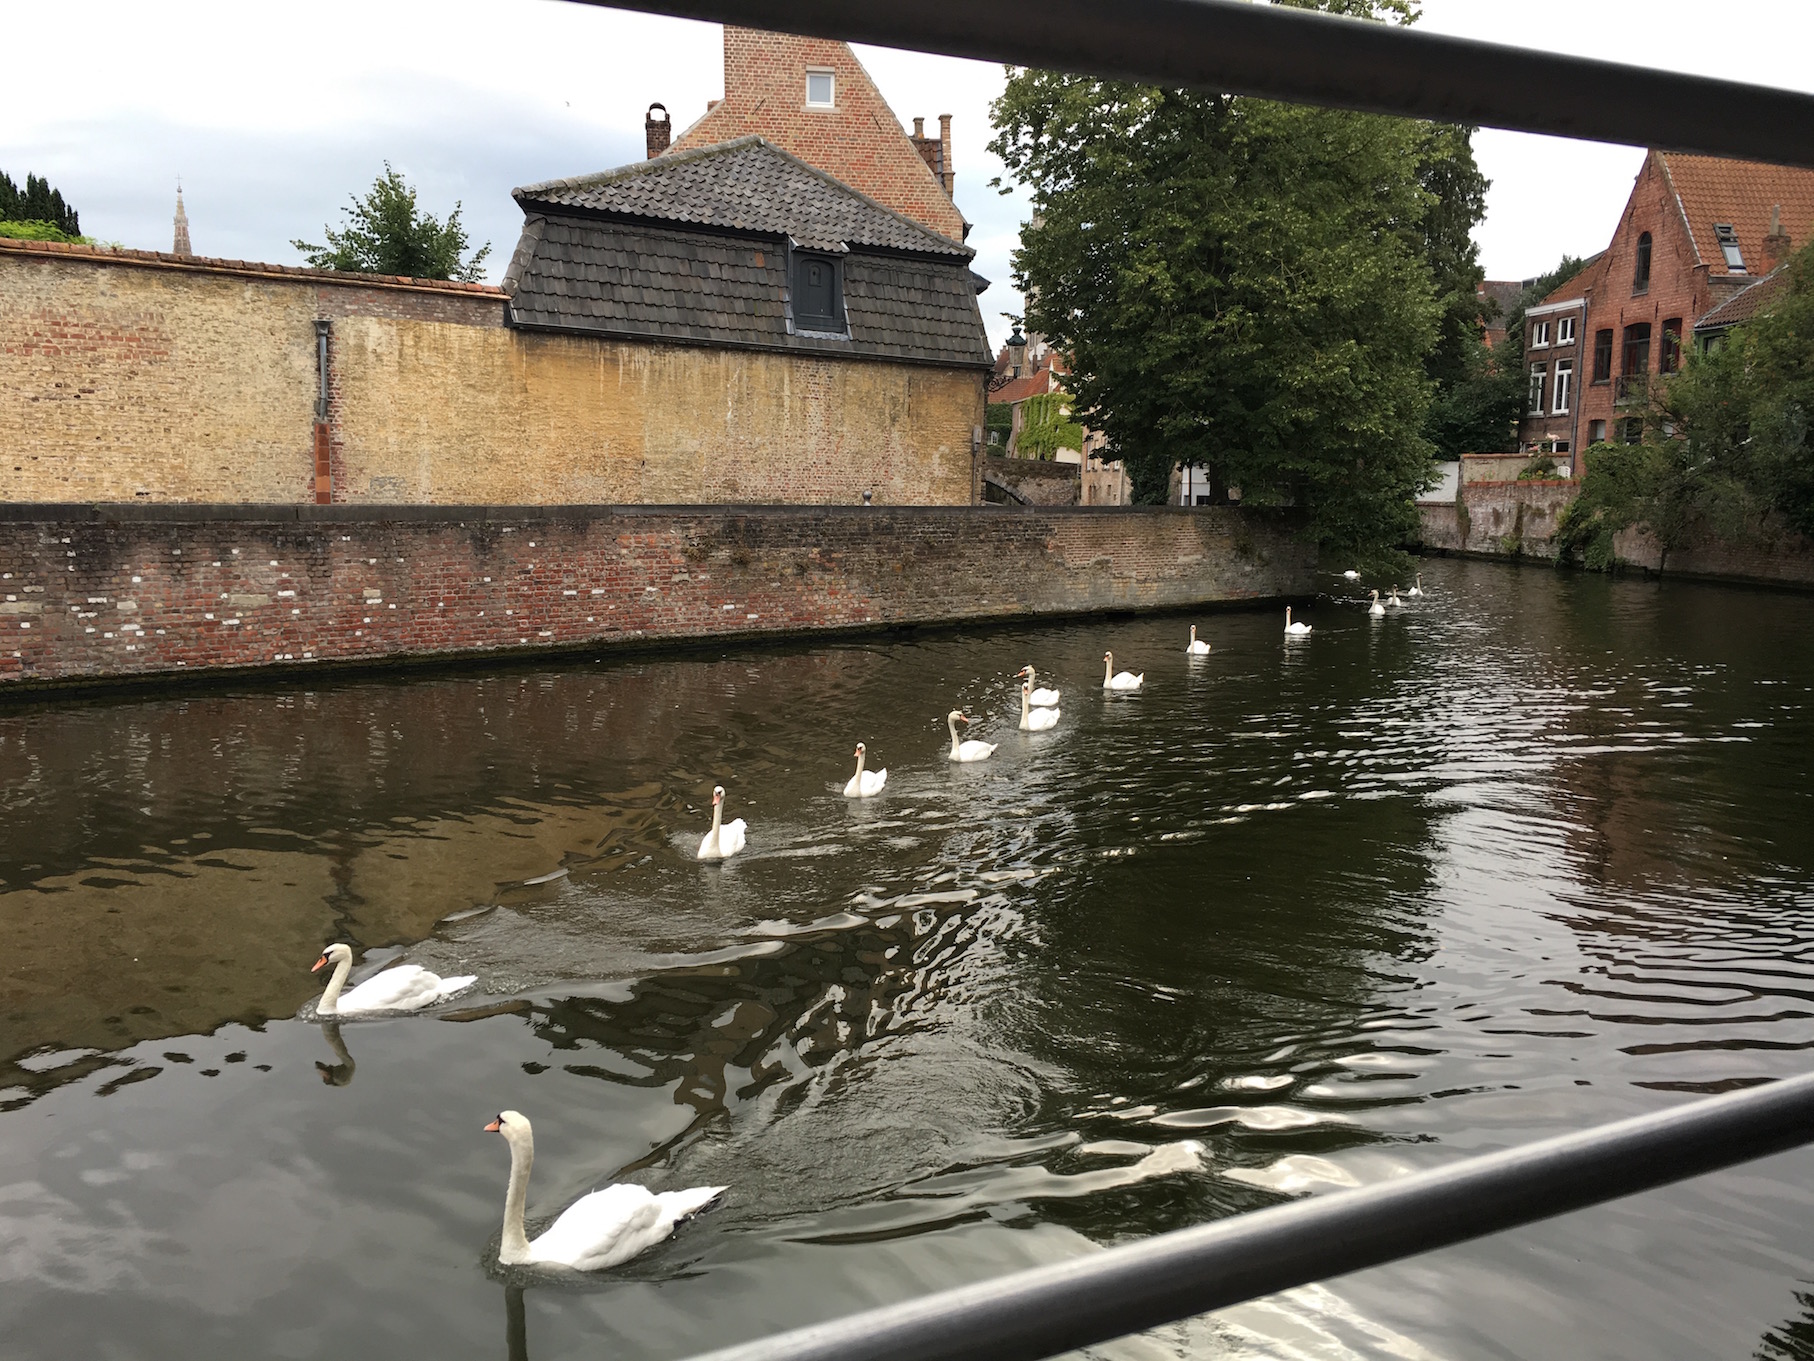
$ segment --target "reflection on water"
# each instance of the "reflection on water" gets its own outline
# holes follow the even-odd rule
[[[1315,634],[1286,644],[1271,612],[1204,616],[1212,655],[1185,660],[1186,620],[1142,619],[315,688],[0,710],[0,960],[0,1330],[28,1356],[494,1355],[501,1311],[508,1356],[667,1358],[1298,1196],[1348,1187],[1804,1067],[1814,1011],[1814,831],[1806,785],[1814,600],[1446,563],[1424,574],[1431,598],[1374,623],[1352,602],[1314,607]],[[1795,1154],[1583,1215],[1193,1320],[1092,1354],[1263,1358],[1805,1355],[1814,1250],[1813,1158]],[[732,1187],[722,1203],[625,1268],[572,1282],[487,1282],[506,1174],[480,1124],[504,1107],[537,1121],[534,1221],[609,1180]],[[313,1024],[310,965],[330,938],[356,942],[360,975],[402,959],[481,982],[432,1014]],[[719,782],[750,825],[748,850],[722,865],[692,858]],[[1068,701],[1054,733],[1018,733],[1018,670],[1031,660]],[[962,767],[942,759],[949,708],[973,713],[996,758]],[[841,797],[855,740],[891,775],[880,799]],[[1148,681],[1139,695],[1100,696],[1096,671],[1105,647]]]

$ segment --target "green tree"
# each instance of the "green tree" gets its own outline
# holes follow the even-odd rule
[[[43,224],[54,230],[55,235],[41,233],[26,239],[75,240],[81,236],[78,212],[43,178],[28,173],[25,188],[22,192],[5,172],[0,172],[0,220],[10,224]]]
[[[1637,445],[1597,445],[1588,453],[1581,495],[1565,514],[1558,534],[1564,547],[1598,569],[1612,565],[1612,536],[1623,528],[1642,524],[1666,551],[1704,533],[1733,543],[1768,536],[1775,522],[1814,538],[1814,270],[1814,246],[1808,246],[1789,263],[1787,281],[1766,312],[1732,331],[1712,353],[1687,355],[1684,369],[1661,385],[1646,416],[1644,439]]]
[[[1431,271],[1432,240],[1453,240],[1432,218],[1433,197],[1419,171],[1455,147],[1448,130],[1403,120],[1030,70],[1013,72],[993,111],[997,135],[991,146],[1029,191],[1037,214],[1015,257],[1016,276],[1029,300],[1029,322],[1069,355],[1075,406],[1126,461],[1140,501],[1161,501],[1175,463],[1205,466],[1214,486],[1240,485],[1247,503],[1298,505],[1322,545],[1345,556],[1390,551],[1415,525],[1413,494],[1430,477],[1431,447],[1423,432],[1433,384],[1426,370],[1444,312]],[[1409,16],[1403,3],[1343,0],[1312,6],[1363,17]]]
[[[469,241],[460,220],[462,208],[459,201],[444,222],[417,207],[417,192],[388,162],[364,199],[350,196],[350,207],[341,209],[347,220],[343,230],[325,227],[326,247],[294,239],[291,244],[316,268],[427,279],[477,281],[483,278],[483,264],[491,250],[488,242],[466,259]]]

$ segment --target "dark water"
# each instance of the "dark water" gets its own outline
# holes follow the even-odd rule
[[[1175,616],[448,678],[0,709],[0,1353],[39,1358],[444,1357],[671,1358],[876,1303],[1804,1070],[1814,1034],[1814,599],[1439,562],[1424,573],[1431,599],[1380,623],[1328,600],[1310,608],[1313,636],[1287,645],[1272,613],[1200,616],[1214,655],[1188,663]],[[1814,1357],[1814,1154],[1803,1152],[1239,1309],[1102,1351],[1128,1357]],[[508,1160],[482,1123],[506,1106],[536,1121],[532,1219],[611,1179],[731,1186],[724,1203],[630,1266],[571,1284],[499,1274],[493,1260]],[[448,1013],[323,1027],[306,1019],[312,959],[330,938],[482,981]],[[1057,732],[1016,733],[1009,672],[1031,659],[1066,696]],[[751,825],[749,851],[721,867],[692,860],[716,781]],[[943,713],[961,703],[1000,752],[979,766],[946,763]],[[849,804],[839,794],[857,738],[891,771],[884,798]],[[1148,678],[1136,698],[1097,691],[1104,646]]]

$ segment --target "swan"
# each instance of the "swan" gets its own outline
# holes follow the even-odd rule
[[[1044,707],[1036,709],[1031,706],[1031,684],[1023,684],[1021,691],[1021,711],[1019,729],[1027,731],[1044,731],[1055,727],[1059,720],[1060,714],[1058,708]]]
[[[326,947],[310,972],[331,966],[333,971],[317,1007],[317,1015],[326,1017],[375,1012],[419,1010],[443,1000],[476,982],[476,976],[463,976],[445,979],[417,965],[402,965],[379,972],[342,995],[342,990],[352,966],[352,950],[345,943],[336,943]]]
[[[1372,602],[1367,614],[1373,617],[1383,617],[1386,611],[1380,600],[1379,593],[1376,589],[1371,591]]]
[[[1105,652],[1105,677],[1102,689],[1112,691],[1129,692],[1139,690],[1143,684],[1144,672],[1138,675],[1125,671],[1113,673],[1113,652]]]
[[[957,733],[957,723],[961,721],[967,724],[971,722],[960,710],[953,710],[948,715],[948,725],[952,743],[948,758],[953,761],[966,762],[980,761],[989,758],[999,745],[986,743],[977,740],[965,740],[960,743]]]
[[[1391,591],[1390,597],[1387,603],[1394,608],[1402,608],[1404,602],[1399,598],[1398,589],[1395,585]]]
[[[726,824],[721,823],[725,789],[721,786],[715,786],[713,792],[713,822],[710,830],[702,839],[696,858],[703,860],[725,859],[741,851],[745,844],[746,822],[740,818]]]
[[[845,797],[866,798],[879,794],[886,784],[887,770],[871,771],[865,770],[866,746],[860,741],[855,748],[856,772],[844,788]]]
[[[1294,623],[1291,618],[1291,607],[1287,605],[1286,612],[1285,634],[1293,636],[1301,636],[1309,634],[1312,630],[1312,626],[1301,622]]]
[[[1359,581],[1361,574],[1358,570],[1350,569],[1341,573],[1342,576],[1349,581]]]
[[[1421,574],[1417,574],[1416,581],[1413,587],[1408,590],[1407,594],[1412,597],[1423,597],[1425,593],[1421,586]]]
[[[1031,688],[1030,703],[1035,707],[1057,707],[1060,702],[1060,691],[1056,689],[1038,687],[1033,666],[1029,664],[1016,674],[1024,677]]]
[[[511,1163],[499,1256],[501,1265],[557,1265],[583,1271],[598,1270],[620,1264],[668,1238],[680,1221],[698,1212],[728,1189],[724,1187],[706,1187],[656,1194],[637,1184],[614,1184],[584,1196],[569,1207],[532,1242],[525,1234],[524,1213],[527,1184],[534,1157],[532,1128],[528,1119],[516,1111],[504,1111],[484,1127],[485,1131],[501,1133],[510,1147]]]
[[[1211,648],[1207,642],[1200,641],[1197,637],[1197,627],[1194,623],[1190,628],[1190,641],[1186,649],[1187,654],[1195,656],[1210,654]]]

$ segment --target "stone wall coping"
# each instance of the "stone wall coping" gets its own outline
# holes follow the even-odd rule
[[[1194,516],[1237,515],[1245,518],[1290,520],[1292,512],[1257,508],[1158,506],[1009,506],[992,504],[976,506],[813,504],[788,505],[715,503],[668,505],[620,504],[518,505],[416,504],[122,503],[0,503],[0,522],[62,524],[154,523],[193,524],[214,522],[320,524],[405,522],[458,524],[646,517],[677,519],[717,517],[788,519],[825,516],[938,518],[1034,515],[1085,517],[1140,515]]]
[[[0,255],[45,257],[97,265],[112,265],[247,277],[281,279],[286,281],[421,292],[454,293],[474,298],[504,301],[508,295],[498,286],[451,280],[444,281],[340,271],[208,257],[183,256],[170,253],[72,243],[28,241],[0,237]]]
[[[986,455],[985,467],[1013,473],[1018,476],[1042,477],[1056,479],[1076,480],[1081,476],[1083,469],[1081,464],[999,455]]]
[[[1463,490],[1488,488],[1523,487],[1579,487],[1581,479],[1571,478],[1569,479],[1523,479],[1485,480],[1462,484]],[[1429,504],[1446,504],[1446,502],[1426,503]]]

